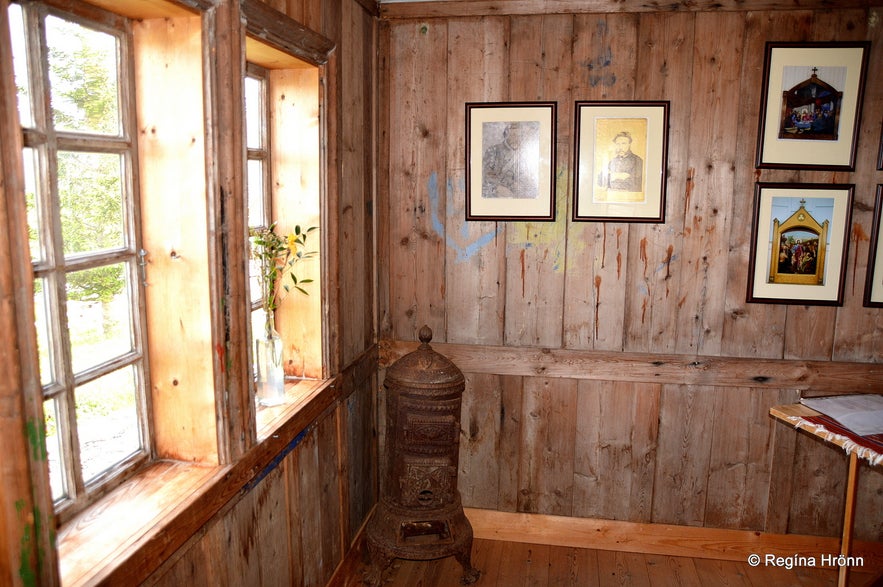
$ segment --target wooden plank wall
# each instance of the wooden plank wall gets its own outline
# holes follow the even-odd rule
[[[337,43],[324,72],[321,85],[326,104],[322,157],[327,169],[325,215],[321,231],[329,252],[322,259],[335,279],[334,290],[327,297],[331,317],[326,339],[331,359],[329,368],[335,379],[331,389],[341,397],[267,462],[266,467],[145,582],[154,585],[196,584],[289,586],[325,584],[343,558],[377,498],[377,461],[374,425],[376,374],[373,286],[373,150],[363,148],[374,141],[374,56],[376,7],[359,0],[331,2],[319,0],[265,0],[266,4]]]
[[[370,445],[370,430],[366,435],[363,423],[372,417],[372,373],[366,370],[350,396],[335,404],[288,444],[284,450],[183,547],[146,580],[145,585],[174,586],[187,584],[292,586],[301,585],[325,585],[342,559],[375,498],[373,488],[376,478],[369,469],[372,462],[364,457],[363,445]]]
[[[381,49],[379,152],[389,163],[378,174],[380,336],[392,345],[415,340],[423,323],[432,327],[435,341],[467,349],[462,355],[480,357],[484,367],[468,372],[462,423],[460,484],[466,506],[507,511],[833,536],[839,532],[846,468],[843,454],[771,420],[769,406],[794,401],[806,387],[792,365],[803,360],[821,361],[846,374],[853,365],[883,363],[883,312],[861,306],[875,189],[883,176],[876,168],[883,108],[883,57],[882,6],[877,2],[835,10],[814,2],[806,9],[775,10],[763,2],[674,11],[628,10],[628,3],[607,13],[533,14],[517,1],[518,15],[503,15],[482,3],[448,2],[429,6],[384,4]],[[873,41],[855,173],[755,169],[754,160],[765,41],[866,40]],[[851,183],[856,185],[844,304],[841,308],[745,303],[753,186],[756,181]],[[570,222],[574,100],[669,100],[671,104],[666,220],[663,224]],[[465,102],[557,100],[557,220],[552,223],[465,222]],[[655,380],[652,368],[641,375],[616,372],[618,360],[648,354],[702,361],[712,356],[729,371],[753,372],[749,359],[777,364],[776,384]],[[883,473],[864,467],[861,473],[856,536],[883,541]],[[587,377],[587,364],[564,353],[526,374],[508,349],[536,350],[601,352],[597,361],[607,378]],[[883,391],[883,378],[875,371],[862,390]]]

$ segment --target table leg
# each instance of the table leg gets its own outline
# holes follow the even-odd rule
[[[840,551],[841,559],[844,563],[848,562],[851,550],[857,481],[858,465],[857,453],[853,452],[849,456],[849,464],[844,512],[844,518]],[[847,563],[839,567],[838,587],[846,587],[847,585],[849,567]]]

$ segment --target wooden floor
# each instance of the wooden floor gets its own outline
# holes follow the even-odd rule
[[[824,587],[837,585],[836,570],[802,567],[788,568],[758,566],[752,568],[748,563],[607,551],[476,539],[473,546],[473,565],[483,573],[475,587],[562,586],[661,586],[682,587],[687,586]],[[396,560],[383,587],[457,587],[463,570],[454,559],[450,558],[424,562]],[[853,587],[883,587],[883,579],[875,580],[883,569],[862,569],[850,573],[849,585]],[[361,574],[355,572],[333,584],[337,587],[354,587],[361,584]]]

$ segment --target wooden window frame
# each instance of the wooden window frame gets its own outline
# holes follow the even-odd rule
[[[173,247],[160,241],[147,258],[151,293],[160,289],[163,263],[196,268],[198,274],[190,273],[190,281],[199,281],[203,296],[195,323],[200,335],[188,342],[205,354],[198,382],[193,379],[187,358],[157,374],[155,356],[151,354],[152,380],[166,387],[151,390],[155,420],[168,418],[184,432],[176,436],[173,426],[157,426],[154,445],[155,462],[75,519],[48,516],[46,527],[60,524],[56,543],[46,550],[54,561],[57,552],[62,582],[88,582],[94,578],[143,573],[158,547],[180,546],[206,519],[167,504],[200,501],[200,516],[209,516],[226,502],[217,495],[231,497],[237,493],[236,479],[245,479],[264,450],[279,450],[279,435],[296,433],[319,411],[339,400],[333,379],[316,383],[309,393],[267,422],[276,433],[257,436],[250,371],[245,343],[248,339],[246,271],[245,229],[241,167],[244,160],[240,88],[225,82],[244,73],[241,48],[247,44],[246,33],[279,52],[294,55],[318,68],[319,108],[324,112],[325,91],[324,66],[335,44],[257,0],[220,4],[213,0],[41,0],[47,4],[90,16],[98,6],[131,20],[135,27],[135,64],[148,41],[165,50],[158,61],[178,62],[185,53],[189,61],[175,72],[135,71],[158,87],[174,87],[167,97],[176,104],[185,101],[199,104],[198,112],[188,117],[206,125],[197,132],[182,127],[175,138],[199,152],[191,161],[185,174],[201,180],[182,189],[174,179],[142,189],[142,198],[161,208],[183,191],[204,206],[197,228],[186,227],[200,241]],[[16,332],[25,345],[24,397],[28,421],[42,421],[33,325],[20,318]],[[36,512],[50,509],[44,462],[38,455],[30,454]],[[0,148],[10,195],[21,195],[21,149]],[[169,128],[155,128],[139,114],[139,163],[150,161],[141,142],[163,134]],[[22,206],[16,206],[12,220],[21,229],[10,242],[23,260],[28,258]],[[15,298],[32,313],[31,269],[13,268],[25,288]],[[324,209],[326,163],[322,151],[320,197]],[[175,82],[185,79],[187,92],[199,91],[199,98],[183,97]],[[323,313],[333,312],[334,301],[323,294]],[[137,169],[139,178],[171,175],[160,170],[155,174]],[[163,45],[172,27],[179,46]],[[331,358],[327,338],[323,336],[323,356]],[[323,370],[335,372],[336,364],[325,363]],[[326,242],[330,236],[322,225],[321,241]],[[322,259],[323,276],[327,270],[327,258]],[[180,399],[177,405],[162,394]],[[326,140],[321,122],[320,140]],[[161,108],[160,100],[149,106]]]
[[[303,228],[321,225],[324,205],[324,162],[320,145],[322,121],[321,71],[319,66],[287,53],[261,39],[254,37],[252,29],[248,29],[246,40],[246,73],[256,73],[264,78],[266,97],[264,116],[265,125],[261,150],[246,148],[246,161],[265,157],[267,223],[276,223],[278,234],[289,234],[297,224]],[[275,313],[275,324],[284,341],[283,361],[285,366],[287,403],[280,407],[261,407],[257,409],[257,432],[260,439],[271,433],[280,415],[308,395],[328,377],[325,340],[326,320],[324,316],[324,283],[322,267],[322,231],[307,241],[308,249],[317,251],[320,256],[298,266],[298,278],[308,277],[314,280],[308,287],[309,295],[304,296],[292,291],[281,301]]]
[[[58,428],[59,476],[65,488],[55,504],[56,516],[67,519],[137,473],[150,457],[152,428],[147,393],[149,386],[149,365],[145,344],[145,316],[142,303],[143,293],[138,268],[138,253],[141,249],[138,183],[133,176],[138,164],[138,154],[134,139],[134,92],[131,70],[132,35],[127,20],[95,8],[87,12],[63,10],[46,3],[29,3],[21,6],[26,29],[41,31],[40,38],[30,37],[26,47],[33,127],[23,128],[23,147],[33,152],[38,208],[40,216],[38,240],[43,254],[33,262],[34,280],[42,280],[48,325],[47,351],[58,360],[52,361],[50,381],[43,385],[42,402],[54,402]],[[118,61],[117,80],[119,96],[119,132],[115,135],[55,129],[47,86],[49,76],[44,22],[47,17],[55,17],[114,37],[117,42]],[[113,249],[65,255],[62,246],[56,160],[63,153],[87,153],[119,155],[121,164],[121,193],[124,225],[122,245]],[[71,360],[71,347],[65,302],[67,274],[120,263],[125,267],[133,348],[109,361],[103,361],[75,374]],[[92,479],[84,479],[81,461],[75,395],[78,387],[126,367],[133,369],[139,442],[138,450]]]

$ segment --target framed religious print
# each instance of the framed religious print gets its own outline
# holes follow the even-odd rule
[[[577,101],[575,115],[574,203],[572,215],[573,221],[612,221],[660,223],[664,221],[668,136],[669,101]]]
[[[880,250],[883,245],[883,222],[880,217],[883,213],[883,184],[877,186],[874,214],[867,267],[864,297],[864,305],[868,307],[883,307],[883,255]]]
[[[837,170],[854,170],[856,147],[870,42],[785,43],[768,41],[765,48],[764,77],[756,158],[757,168]]]
[[[553,102],[509,102],[505,103],[466,103],[466,220],[539,221],[555,221],[555,159],[557,104]]]
[[[751,233],[747,301],[807,305],[841,305],[842,301],[854,186],[850,184],[812,184],[756,183],[754,198],[754,214]]]

